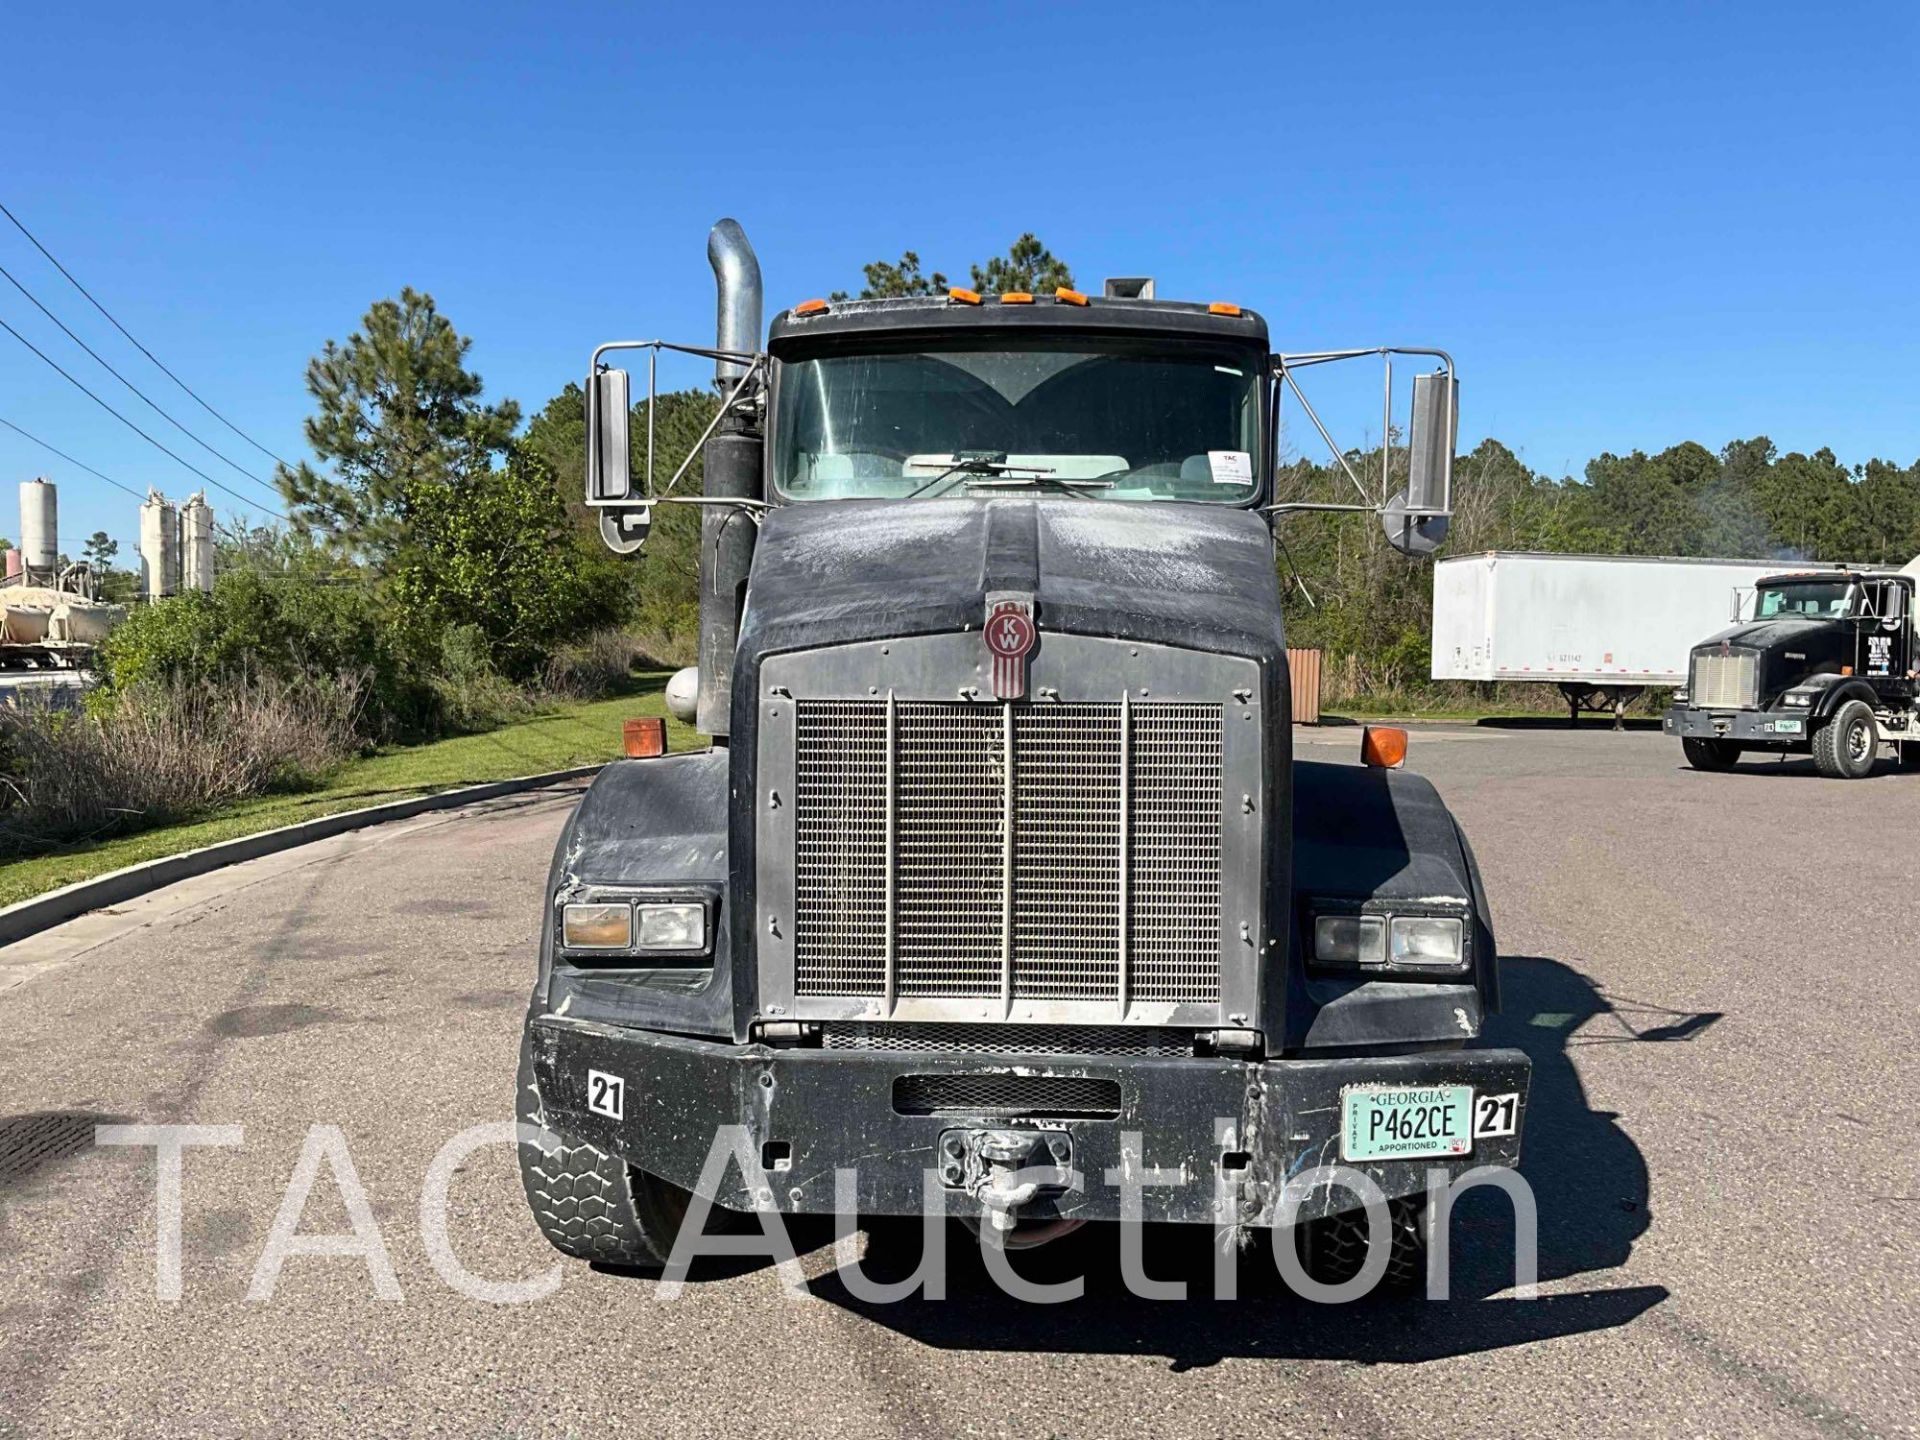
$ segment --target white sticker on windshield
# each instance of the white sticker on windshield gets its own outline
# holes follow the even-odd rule
[[[1212,481],[1217,484],[1248,486],[1252,483],[1251,455],[1247,452],[1233,451],[1208,451],[1208,460]]]

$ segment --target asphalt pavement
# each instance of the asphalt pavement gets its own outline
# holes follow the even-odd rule
[[[948,1299],[876,1307],[853,1297],[819,1221],[795,1227],[809,1293],[789,1299],[773,1270],[750,1260],[710,1262],[669,1302],[654,1280],[567,1264],[544,1299],[489,1304],[444,1281],[421,1234],[422,1180],[449,1138],[508,1115],[548,858],[574,791],[526,796],[364,831],[210,875],[0,951],[0,1434],[989,1435],[1893,1435],[1920,1427],[1920,1007],[1916,1004],[1920,774],[1826,782],[1804,764],[1753,763],[1723,776],[1687,771],[1669,739],[1588,729],[1437,727],[1416,730],[1409,764],[1439,784],[1479,853],[1505,959],[1506,1009],[1490,1038],[1527,1049],[1536,1064],[1524,1169],[1539,1203],[1541,1299],[1512,1295],[1510,1212],[1496,1195],[1463,1201],[1454,1300],[1380,1299],[1327,1308],[1257,1287],[1240,1301],[1143,1302],[1126,1296],[1111,1233],[1094,1227],[1024,1259],[1037,1279],[1086,1275],[1087,1298],[1051,1308],[1015,1305],[959,1250]],[[451,1178],[447,1234],[459,1264],[494,1282],[543,1276],[555,1262],[528,1218],[510,1148],[472,1151]],[[364,1256],[293,1254],[264,1298],[256,1270],[314,1124],[339,1128],[298,1221],[300,1234],[351,1233],[345,1192],[363,1193],[393,1277],[385,1299]],[[180,1299],[157,1297],[155,1151],[92,1143],[96,1124],[239,1127],[183,1156]],[[1179,1233],[1153,1235],[1148,1267],[1207,1293],[1208,1252]],[[1351,759],[1357,730],[1299,731],[1303,759]]]

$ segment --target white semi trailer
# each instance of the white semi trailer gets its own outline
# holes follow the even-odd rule
[[[1643,688],[1685,685],[1691,647],[1750,607],[1755,582],[1784,568],[1779,561],[1491,552],[1446,558],[1435,564],[1431,667],[1433,679],[1542,682],[1559,686],[1575,723],[1582,709],[1613,709],[1617,728],[1627,702]]]

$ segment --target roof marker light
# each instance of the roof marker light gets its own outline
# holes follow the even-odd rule
[[[948,295],[950,302],[977,306],[982,303],[980,293],[959,287],[949,288]]]
[[[1088,295],[1063,286],[1057,288],[1054,293],[1056,301],[1060,303],[1070,304],[1084,307],[1089,304]]]
[[[798,316],[812,315],[827,312],[830,308],[827,300],[815,298],[804,301],[793,307],[793,315]]]
[[[1229,302],[1212,302],[1208,307],[1210,313],[1218,315],[1237,317],[1242,314],[1242,306]]]
[[[999,303],[1005,305],[1009,304],[1030,305],[1034,303],[1034,296],[1027,292],[1010,292],[999,295]]]

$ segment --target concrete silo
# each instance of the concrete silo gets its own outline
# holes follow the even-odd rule
[[[43,477],[20,484],[21,546],[28,584],[38,580],[51,584],[58,564],[57,493],[55,485]]]
[[[180,512],[180,530],[181,590],[213,590],[214,568],[213,512],[202,491],[196,492],[185,503]]]
[[[178,592],[180,571],[180,524],[177,508],[157,491],[150,489],[147,500],[142,504],[140,518],[140,548],[143,591],[148,601],[157,600]]]

